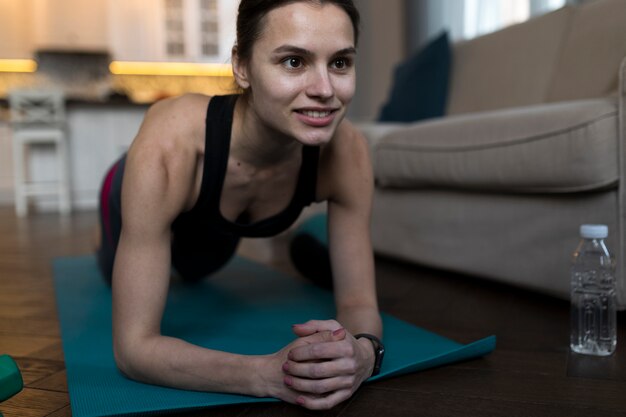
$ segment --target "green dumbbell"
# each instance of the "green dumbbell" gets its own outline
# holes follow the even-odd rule
[[[18,367],[14,360],[9,355],[0,355],[0,402],[7,400],[22,390],[23,386],[23,379]]]

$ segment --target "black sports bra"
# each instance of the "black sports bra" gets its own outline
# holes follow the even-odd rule
[[[318,163],[320,147],[303,146],[302,153],[302,161],[295,193],[287,207],[280,212],[268,218],[252,223],[247,222],[245,213],[234,222],[225,219],[220,212],[220,199],[228,164],[234,109],[238,94],[228,96],[214,96],[211,100],[207,109],[204,166],[200,193],[194,208],[178,217],[194,216],[193,220],[185,217],[185,221],[199,221],[199,225],[208,224],[210,228],[221,233],[243,237],[264,237],[273,236],[285,230],[295,222],[304,207],[315,201]]]

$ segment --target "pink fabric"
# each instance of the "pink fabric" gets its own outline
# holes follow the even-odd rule
[[[104,226],[104,231],[108,240],[109,244],[112,244],[112,234],[110,222],[110,214],[109,197],[111,190],[113,182],[118,166],[116,163],[109,171],[106,176],[102,189],[100,197],[102,214]]]

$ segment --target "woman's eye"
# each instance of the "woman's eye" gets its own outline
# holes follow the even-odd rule
[[[339,58],[334,60],[332,66],[336,69],[342,70],[347,68],[350,66],[350,62],[347,59],[343,58]]]
[[[291,69],[295,69],[299,68],[303,65],[301,59],[296,57],[289,57],[284,60],[283,63],[287,68]]]

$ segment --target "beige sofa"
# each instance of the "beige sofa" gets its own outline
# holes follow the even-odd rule
[[[598,0],[578,7],[569,6],[537,18],[473,40],[453,45],[452,57],[451,86],[446,117],[408,124],[363,123],[362,129],[371,144],[376,182],[372,227],[374,249],[378,253],[422,264],[486,278],[569,298],[569,266],[572,253],[578,243],[578,226],[583,223],[607,223],[610,229],[609,244],[618,261],[617,278],[621,307],[626,307],[626,235],[626,146],[626,4],[626,0]]]

